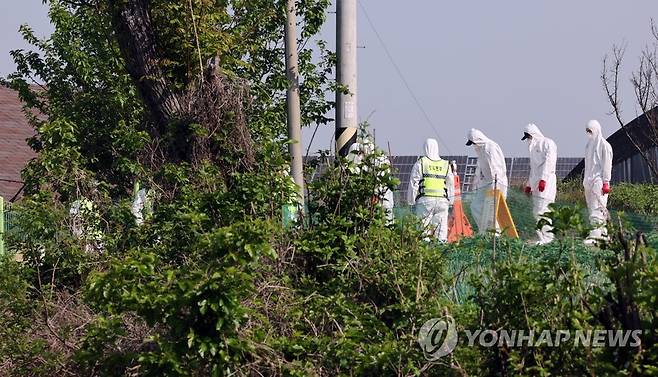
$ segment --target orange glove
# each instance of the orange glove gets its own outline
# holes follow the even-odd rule
[[[603,183],[602,191],[603,195],[606,195],[610,193],[611,191],[611,190],[610,186],[608,182],[604,182],[606,183]]]
[[[540,180],[538,185],[538,189],[540,192],[544,192],[546,187],[546,181],[544,180]]]

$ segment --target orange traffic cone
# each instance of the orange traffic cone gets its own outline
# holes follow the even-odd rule
[[[456,169],[453,161],[453,169],[455,180],[455,195],[452,214],[449,220],[448,241],[450,243],[456,242],[465,237],[471,237],[474,233],[469,221],[464,211],[462,203],[460,179],[456,173]]]

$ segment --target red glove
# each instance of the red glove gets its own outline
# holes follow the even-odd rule
[[[526,186],[524,192],[526,193],[524,194],[530,195],[532,191],[531,187],[530,186]]]
[[[602,193],[605,195],[609,194],[611,191],[611,190],[610,186],[608,182],[604,183],[603,182]]]
[[[544,192],[546,187],[546,181],[544,180],[540,180],[538,185],[538,189],[540,192]]]

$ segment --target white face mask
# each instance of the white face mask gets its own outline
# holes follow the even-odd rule
[[[588,138],[588,139],[592,139],[594,138],[594,134],[591,132],[586,132],[586,134]]]

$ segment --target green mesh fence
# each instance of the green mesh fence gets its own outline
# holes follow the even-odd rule
[[[518,188],[512,187],[508,191],[506,200],[518,232],[522,240],[531,240],[535,238],[535,229],[536,221],[532,213],[533,204],[532,198],[528,196]],[[615,221],[620,214],[625,224],[631,227],[635,230],[648,234],[658,232],[658,216],[654,216],[636,213],[617,211],[611,208],[610,214]],[[462,195],[463,208],[473,229],[477,233],[477,223],[474,218],[471,208],[471,204],[478,194],[477,192],[469,192]],[[413,207],[401,205],[395,207],[394,212],[397,219],[402,219],[413,213]],[[584,219],[588,220],[588,213],[586,208],[582,208],[581,212]],[[557,205],[568,206],[572,206],[574,203],[561,202],[557,202]]]
[[[518,188],[511,188],[507,194],[507,203],[520,236],[520,240],[511,240],[503,237],[497,241],[496,263],[502,263],[508,259],[524,256],[531,262],[567,263],[572,259],[585,271],[587,282],[600,286],[608,279],[598,271],[598,263],[604,252],[596,248],[585,247],[578,239],[562,247],[557,242],[544,246],[531,246],[527,241],[535,239],[535,220],[532,212],[533,200]],[[493,264],[493,237],[487,236],[461,240],[458,244],[439,247],[444,255],[449,285],[445,294],[453,301],[461,303],[471,298],[475,293],[470,281],[474,277],[482,274]],[[658,218],[646,215],[620,212],[612,210],[611,215],[614,220],[621,214],[627,226],[649,235],[649,244],[658,248]],[[471,205],[479,193],[464,193],[462,199],[464,210],[473,228],[477,233],[477,224],[471,210]],[[394,209],[397,220],[406,221],[413,212],[413,208],[408,206],[399,206]],[[587,208],[582,208],[582,216],[587,219]],[[560,205],[574,205],[571,203],[556,203]]]
[[[587,282],[600,287],[607,279],[598,269],[599,260],[607,253],[598,249],[585,247],[581,242],[575,242],[571,244],[560,245],[556,243],[544,246],[530,246],[520,241],[502,238],[497,240],[495,259],[497,264],[512,260],[517,261],[522,257],[527,258],[528,263],[539,263],[553,265],[570,263],[574,262],[584,271]],[[471,283],[473,278],[481,278],[485,270],[491,267],[494,262],[493,241],[492,235],[478,238],[463,240],[457,245],[447,247],[444,252],[449,287],[446,293],[450,300],[457,303],[462,303],[472,298],[476,293]]]
[[[532,199],[517,189],[510,189],[507,194],[507,204],[509,208],[520,236],[524,240],[534,238],[535,220],[532,214]],[[462,194],[462,202],[465,213],[474,231],[478,232],[477,222],[476,222],[471,209],[472,203],[477,200],[479,195],[483,195],[483,192],[470,192]],[[413,214],[413,207],[403,205],[394,207],[394,212],[396,219],[404,221],[409,215]],[[400,204],[400,201],[395,202]]]

